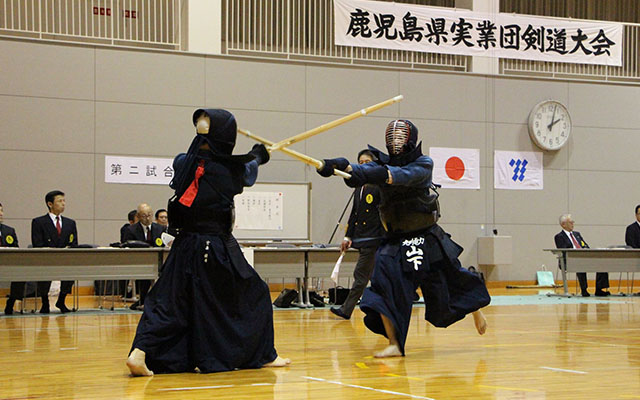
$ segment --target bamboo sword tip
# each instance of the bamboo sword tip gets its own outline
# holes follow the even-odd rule
[[[393,98],[394,102],[398,102],[402,100],[403,100],[403,95],[399,95]]]

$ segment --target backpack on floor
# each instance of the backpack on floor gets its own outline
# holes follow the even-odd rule
[[[329,288],[328,293],[329,291],[329,302],[332,304],[337,305],[341,305],[345,302],[347,297],[349,293],[349,289],[339,286],[335,288]]]
[[[297,299],[298,295],[297,290],[293,289],[283,289],[282,291],[273,303],[273,305],[279,308],[290,308],[293,302]]]

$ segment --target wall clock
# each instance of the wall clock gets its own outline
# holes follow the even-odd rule
[[[560,102],[553,100],[545,100],[535,105],[531,111],[529,116],[528,127],[530,136],[533,142],[539,147],[544,150],[557,150],[566,144],[571,133],[572,126],[570,114],[565,106]]]

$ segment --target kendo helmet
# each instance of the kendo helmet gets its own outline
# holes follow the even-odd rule
[[[418,128],[409,120],[398,119],[390,122],[387,126],[385,132],[385,143],[390,156],[397,156],[413,150],[416,146],[418,133]]]
[[[198,128],[198,120],[204,113],[208,116],[210,120],[208,132],[199,134],[205,136],[211,147],[218,153],[231,155],[235,146],[237,133],[237,126],[235,118],[231,112],[221,109],[197,109],[192,116],[194,127]]]

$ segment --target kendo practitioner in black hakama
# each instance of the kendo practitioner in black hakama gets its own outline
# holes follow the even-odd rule
[[[366,315],[364,319],[365,325],[372,331],[388,338],[389,344],[385,349],[375,354],[376,357],[404,356],[406,339],[408,331],[415,292],[420,286],[425,302],[425,319],[436,327],[447,327],[472,313],[477,331],[483,335],[486,329],[486,321],[480,309],[490,303],[490,297],[483,282],[475,275],[462,268],[458,258],[463,249],[436,223],[440,215],[436,192],[430,193],[430,189],[435,189],[432,183],[433,160],[421,153],[421,143],[416,145],[418,130],[409,120],[394,120],[386,127],[385,140],[389,155],[369,146],[379,160],[362,165],[351,164],[344,158],[324,160],[325,167],[318,172],[324,176],[329,176],[336,168],[350,173],[352,177],[345,181],[348,186],[357,187],[366,184],[379,185],[381,193],[380,217],[386,232],[384,241],[376,252],[376,261],[370,287],[366,289],[360,303],[360,308]]]
[[[263,145],[255,145],[248,154],[236,156],[231,154],[235,145],[237,128],[234,116],[227,111],[219,109],[200,109],[193,114],[193,122],[198,132],[187,153],[178,155],[173,163],[175,174],[171,186],[176,192],[168,204],[169,231],[175,238],[159,279],[148,294],[127,364],[133,376],[196,371],[206,373],[267,366],[286,366],[291,360],[279,357],[274,347],[273,312],[268,286],[246,261],[236,240],[231,233],[234,221],[233,197],[256,182],[258,166],[269,161],[269,154]]]

